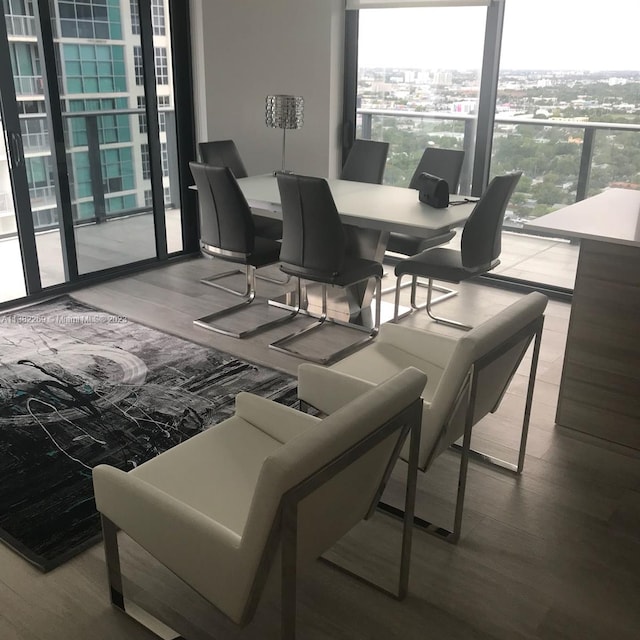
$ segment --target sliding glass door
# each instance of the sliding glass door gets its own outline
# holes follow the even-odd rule
[[[112,271],[130,264],[166,258],[170,253],[183,251],[183,228],[176,119],[171,25],[170,0],[3,0],[5,29],[0,34],[0,55],[12,64],[3,70],[2,97],[6,152],[0,158],[0,263],[18,260],[21,269],[12,269],[11,281],[0,294],[0,301],[16,298],[56,284],[72,282],[95,273]]]

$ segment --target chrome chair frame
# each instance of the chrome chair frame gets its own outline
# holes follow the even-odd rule
[[[410,454],[407,469],[404,512],[397,587],[391,590],[320,556],[321,560],[348,575],[399,601],[407,598],[417,481],[418,457],[422,400],[417,399],[367,437],[340,454],[326,465],[283,494],[278,511],[272,525],[262,557],[240,625],[244,628],[253,618],[271,567],[281,545],[281,640],[296,640],[297,579],[298,571],[297,548],[298,506],[308,496],[396,431],[401,432],[377,493],[366,515],[366,520],[373,515],[405,441],[409,437]],[[117,535],[118,527],[105,516],[101,516],[109,593],[112,606],[136,621],[158,638],[165,640],[187,640],[170,627],[137,604],[125,599]]]

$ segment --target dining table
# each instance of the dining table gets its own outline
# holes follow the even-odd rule
[[[420,201],[416,190],[398,186],[364,183],[339,179],[327,179],[339,214],[352,242],[350,249],[361,257],[383,262],[390,231],[427,239],[463,225],[471,213],[477,199],[451,195],[449,207],[435,208]],[[328,297],[328,312],[338,319],[370,326],[374,316],[373,303],[374,283],[370,282],[343,289],[333,288]],[[238,183],[249,205],[264,216],[282,220],[282,208],[276,175],[266,174],[238,179]],[[314,297],[312,287],[307,287],[308,295],[302,306],[314,311],[320,306],[319,300]],[[393,317],[393,303],[382,301],[381,317],[383,322]],[[286,306],[292,305],[290,294],[272,302]],[[400,315],[409,311],[407,307],[401,310]]]

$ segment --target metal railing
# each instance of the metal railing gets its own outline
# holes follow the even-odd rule
[[[36,36],[35,25],[35,20],[34,16],[30,16],[5,14],[5,19],[7,30],[7,34],[10,36]]]
[[[582,131],[582,142],[577,181],[575,202],[584,199],[588,194],[595,142],[596,131],[631,132],[640,134],[640,125],[634,124],[602,122],[508,117],[496,115],[494,128],[501,125],[509,125],[572,129]],[[370,139],[372,135],[374,118],[388,117],[409,119],[464,122],[463,148],[465,152],[465,163],[461,179],[461,190],[470,186],[471,164],[476,117],[472,114],[460,114],[445,112],[428,112],[361,108],[356,111],[361,118],[361,138]]]
[[[140,127],[139,118],[146,115],[145,108],[92,111],[65,112],[61,115],[67,124],[70,146],[68,152],[70,178],[72,185],[77,182],[71,157],[74,152],[86,152],[88,160],[88,171],[94,215],[75,220],[76,224],[94,223],[124,216],[149,213],[150,209],[144,202],[144,191],[150,189],[148,181],[139,184],[132,191],[139,195],[137,206],[112,212],[108,210],[107,197],[131,194],[132,188],[112,193],[102,167],[101,150],[113,148],[132,147],[135,167],[137,163],[135,157],[140,154],[140,145],[147,142],[146,127],[144,133],[139,133]],[[47,130],[47,114],[26,114],[21,116],[21,120],[42,121],[41,132],[23,131],[22,141],[25,154],[50,155],[50,140]],[[33,210],[57,208],[56,184],[42,186],[30,186],[29,192]],[[175,160],[169,152],[163,164],[164,173],[170,177],[169,186],[168,208],[172,208],[179,201],[177,180],[171,167]],[[164,128],[161,134],[166,138],[166,149],[176,149],[175,129],[172,125],[173,110],[162,109]],[[105,132],[116,127],[125,129],[113,120],[123,116],[128,118],[126,139],[103,142]],[[54,224],[36,225],[36,231],[44,231],[59,226]],[[74,204],[86,200],[77,195],[73,198]],[[23,78],[28,85],[35,78]]]

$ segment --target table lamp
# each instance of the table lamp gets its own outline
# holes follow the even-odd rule
[[[270,95],[266,97],[265,118],[265,122],[268,127],[275,128],[279,128],[283,130],[282,152],[282,173],[291,173],[285,169],[285,156],[286,134],[286,129],[300,129],[303,124],[303,119],[304,101],[303,97],[288,95]]]

